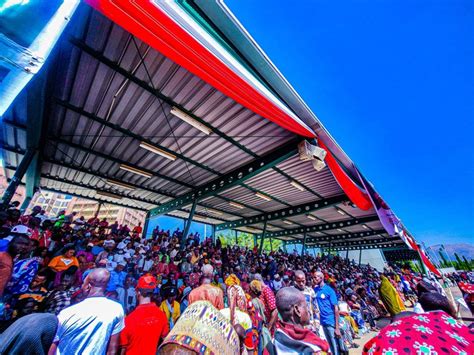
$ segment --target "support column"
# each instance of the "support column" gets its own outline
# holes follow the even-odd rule
[[[0,203],[1,209],[7,209],[10,202],[15,193],[15,192],[27,170],[31,162],[37,153],[34,149],[28,149],[23,157],[14,174],[8,186],[5,190]]]
[[[238,245],[238,241],[237,230],[234,230],[235,244],[236,245]]]
[[[142,237],[146,239],[147,238],[148,230],[150,215],[150,211],[147,211],[144,223],[143,229],[143,233]]]
[[[215,225],[211,225],[211,237],[213,245],[215,245],[216,241],[216,236],[215,234],[216,230]]]
[[[273,239],[274,238],[270,237],[270,249],[272,253],[273,251]]]
[[[305,231],[304,236],[302,248],[302,252],[301,254],[303,257],[305,253],[306,245],[307,233]]]
[[[349,250],[348,248],[346,251],[346,255],[345,259],[348,260]]]
[[[254,242],[254,248],[259,246],[258,245],[257,242],[258,244],[258,242],[256,234],[253,234]]]
[[[100,212],[101,208],[103,204],[103,202],[99,202],[98,205],[95,215],[95,216],[97,219]]]
[[[263,249],[263,247],[265,236],[267,226],[267,222],[265,219],[263,230],[261,236],[261,240],[259,248],[259,252],[257,253],[261,254]]]
[[[363,248],[359,249],[359,265],[361,265],[362,250],[362,249]]]
[[[181,240],[180,247],[182,249],[186,248],[185,247],[187,236],[189,232],[190,227],[193,219],[196,208],[197,203],[197,199],[196,198],[193,202],[192,207],[184,228],[183,233]]]

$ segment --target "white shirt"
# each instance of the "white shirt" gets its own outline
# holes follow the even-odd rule
[[[64,354],[70,355],[73,354],[94,354],[101,355],[106,354],[108,344],[111,336],[119,333],[124,327],[124,312],[121,304],[103,297],[90,297],[79,303],[64,309],[58,314],[58,326],[54,342],[58,342],[57,355]]]

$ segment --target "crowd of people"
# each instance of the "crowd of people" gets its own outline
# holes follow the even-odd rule
[[[281,250],[260,254],[256,245],[254,249],[237,246],[223,247],[220,239],[203,238],[196,232],[183,238],[182,230],[168,231],[155,227],[150,238],[145,238],[141,225],[131,228],[94,217],[88,220],[74,213],[48,216],[37,206],[23,215],[14,205],[0,214],[0,353],[101,354],[146,354],[184,352],[203,354],[219,353],[268,354],[303,353],[322,353],[343,354],[358,346],[354,340],[366,333],[379,331],[376,320],[387,315],[395,320],[408,313],[406,307],[411,305],[417,313],[441,310],[455,317],[456,313],[443,288],[435,279],[425,278],[406,267],[389,266],[382,274],[369,265],[361,265],[335,255],[301,255],[295,251],[288,253]]]

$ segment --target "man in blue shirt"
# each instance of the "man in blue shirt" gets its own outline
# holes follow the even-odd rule
[[[341,336],[338,319],[339,317],[338,300],[335,291],[329,286],[325,284],[323,272],[316,272],[314,280],[316,285],[315,290],[318,305],[320,312],[320,322],[325,334],[327,340],[330,346],[332,354],[339,355],[338,340]]]

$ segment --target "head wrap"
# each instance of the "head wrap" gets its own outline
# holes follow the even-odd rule
[[[262,286],[261,282],[257,280],[252,280],[250,284],[250,288],[254,293],[258,293],[262,292]]]
[[[240,281],[238,277],[234,274],[230,274],[225,280],[225,284],[229,287],[236,285],[240,285]]]

